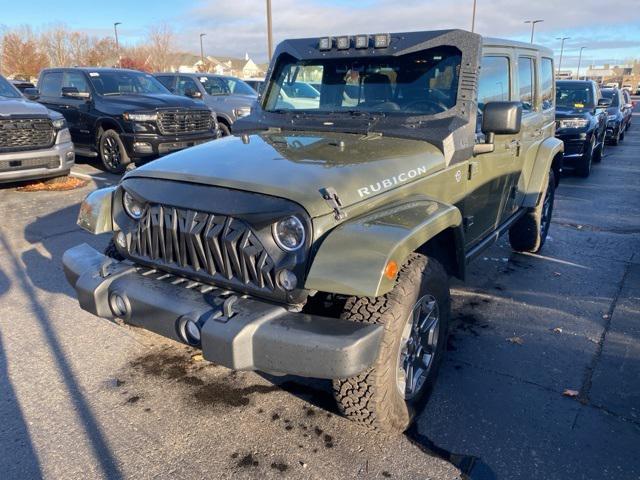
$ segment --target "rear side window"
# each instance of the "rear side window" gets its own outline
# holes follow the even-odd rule
[[[478,109],[483,112],[486,103],[498,101],[509,101],[510,97],[510,73],[509,58],[501,56],[485,56],[482,60],[478,91]]]
[[[63,72],[51,72],[49,73],[43,73],[42,79],[39,83],[39,89],[41,96],[50,97],[59,97],[61,94]]]
[[[522,102],[523,112],[529,112],[534,110],[534,88],[535,84],[534,73],[534,66],[533,59],[529,57],[519,57],[518,64],[519,99]]]
[[[173,91],[173,83],[174,77],[170,76],[156,76],[157,80],[165,86],[168,90]]]
[[[62,87],[73,87],[77,88],[78,92],[90,93],[88,83],[83,73],[79,72],[65,72]]]
[[[554,87],[553,64],[552,60],[549,58],[542,58],[541,65],[541,98],[543,111],[554,107]]]

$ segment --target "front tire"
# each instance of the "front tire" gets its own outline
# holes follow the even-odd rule
[[[345,304],[341,317],[352,321],[381,324],[385,327],[378,356],[372,368],[355,377],[333,381],[334,394],[341,412],[348,418],[366,426],[383,431],[400,433],[407,429],[433,389],[441,362],[444,354],[450,314],[450,297],[447,274],[441,264],[432,258],[414,252],[400,271],[395,286],[389,293],[376,298],[360,297],[350,297]]]
[[[592,136],[591,140],[584,153],[576,169],[577,175],[583,178],[586,178],[590,176],[592,165],[594,153],[595,145],[595,138],[596,137]]]
[[[553,170],[549,170],[547,185],[543,193],[542,200],[539,205],[525,213],[509,230],[509,239],[512,249],[519,252],[524,252],[537,253],[542,249],[547,237],[551,221],[553,210],[555,194],[555,182]]]
[[[107,130],[102,132],[98,141],[99,151],[99,155],[104,167],[109,173],[120,174],[124,172],[127,166],[131,161],[127,153],[123,143],[118,133],[114,130]]]

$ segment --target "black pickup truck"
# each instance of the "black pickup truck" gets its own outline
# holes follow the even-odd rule
[[[39,91],[31,92],[30,96],[51,109],[62,113],[68,123],[77,154],[94,157],[99,156],[106,169],[113,173],[122,173],[128,164],[134,161],[156,157],[217,138],[218,128],[214,113],[203,102],[173,95],[151,75],[134,70],[85,67],[81,68],[62,68],[46,69],[41,72],[38,83]]]

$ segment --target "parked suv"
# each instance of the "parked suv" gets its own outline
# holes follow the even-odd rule
[[[0,182],[61,176],[67,175],[74,162],[74,147],[64,118],[59,113],[52,111],[37,103],[26,99],[19,91],[0,75]]]
[[[200,102],[174,96],[151,75],[134,70],[85,67],[46,69],[41,72],[38,84],[40,103],[63,114],[67,121],[78,154],[95,157],[99,156],[105,168],[112,173],[120,173],[133,161],[156,157],[217,138],[217,125],[212,111]]]
[[[586,177],[590,175],[593,162],[600,162],[603,157],[607,122],[606,109],[610,103],[610,99],[603,99],[600,88],[594,81],[566,80],[556,82],[556,137],[564,141],[564,166],[572,167],[579,176]]]
[[[487,38],[463,30],[285,40],[276,50],[260,109],[238,122],[235,136],[174,154],[127,173],[119,185],[93,192],[80,207],[79,224],[93,233],[112,232],[113,240],[105,255],[84,244],[66,251],[62,259],[67,278],[76,290],[82,308],[106,319],[121,319],[202,350],[205,358],[230,368],[333,379],[336,401],[345,415],[361,423],[387,431],[405,430],[433,387],[444,354],[450,318],[449,276],[464,278],[467,264],[506,232],[515,251],[539,252],[551,226],[557,164],[561,162],[563,143],[554,137],[553,51],[533,45]],[[298,78],[320,83],[318,107],[280,106],[281,92]],[[345,96],[345,86],[354,86],[358,94]]]
[[[626,102],[623,91],[617,88],[604,88],[602,92],[603,97],[611,101],[607,109],[607,117],[606,140],[614,145],[618,145],[620,141],[624,140],[626,130],[631,120],[633,108],[631,104]]]
[[[252,106],[257,101],[257,92],[243,81],[234,77],[207,74],[185,73],[159,73],[154,76],[169,90],[178,95],[182,95],[196,99],[201,99],[216,112],[220,130],[223,136],[230,135],[232,126],[237,119],[249,115]]]

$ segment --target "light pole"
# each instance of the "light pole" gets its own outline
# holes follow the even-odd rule
[[[584,46],[583,45],[580,49],[579,56],[579,60],[577,70],[577,80],[580,80],[580,73],[581,63],[582,53],[585,48],[588,48]]]
[[[112,25],[114,25],[115,40],[116,46],[116,51],[118,58],[118,66],[121,67],[121,59],[119,47],[118,31],[117,30],[118,25],[121,25],[121,22],[116,22]]]
[[[556,40],[561,40],[561,49],[559,61],[557,74],[559,75],[561,71],[561,68],[563,56],[563,52],[565,40],[570,39],[570,37],[557,37]]]
[[[477,0],[474,0],[473,2],[472,21],[471,28],[471,32],[475,32],[475,22],[476,14]]]
[[[203,37],[206,36],[206,33],[200,33],[199,37],[200,39],[201,60],[202,64],[202,68],[206,67],[205,66],[204,56],[203,43]]]
[[[271,61],[273,45],[272,34],[272,21],[271,4],[271,0],[266,0],[266,4],[267,26],[267,44],[268,60]]]
[[[533,44],[534,36],[535,25],[544,21],[545,20],[539,19],[535,20],[527,20],[523,23],[527,24],[531,23],[531,38],[530,43]]]

